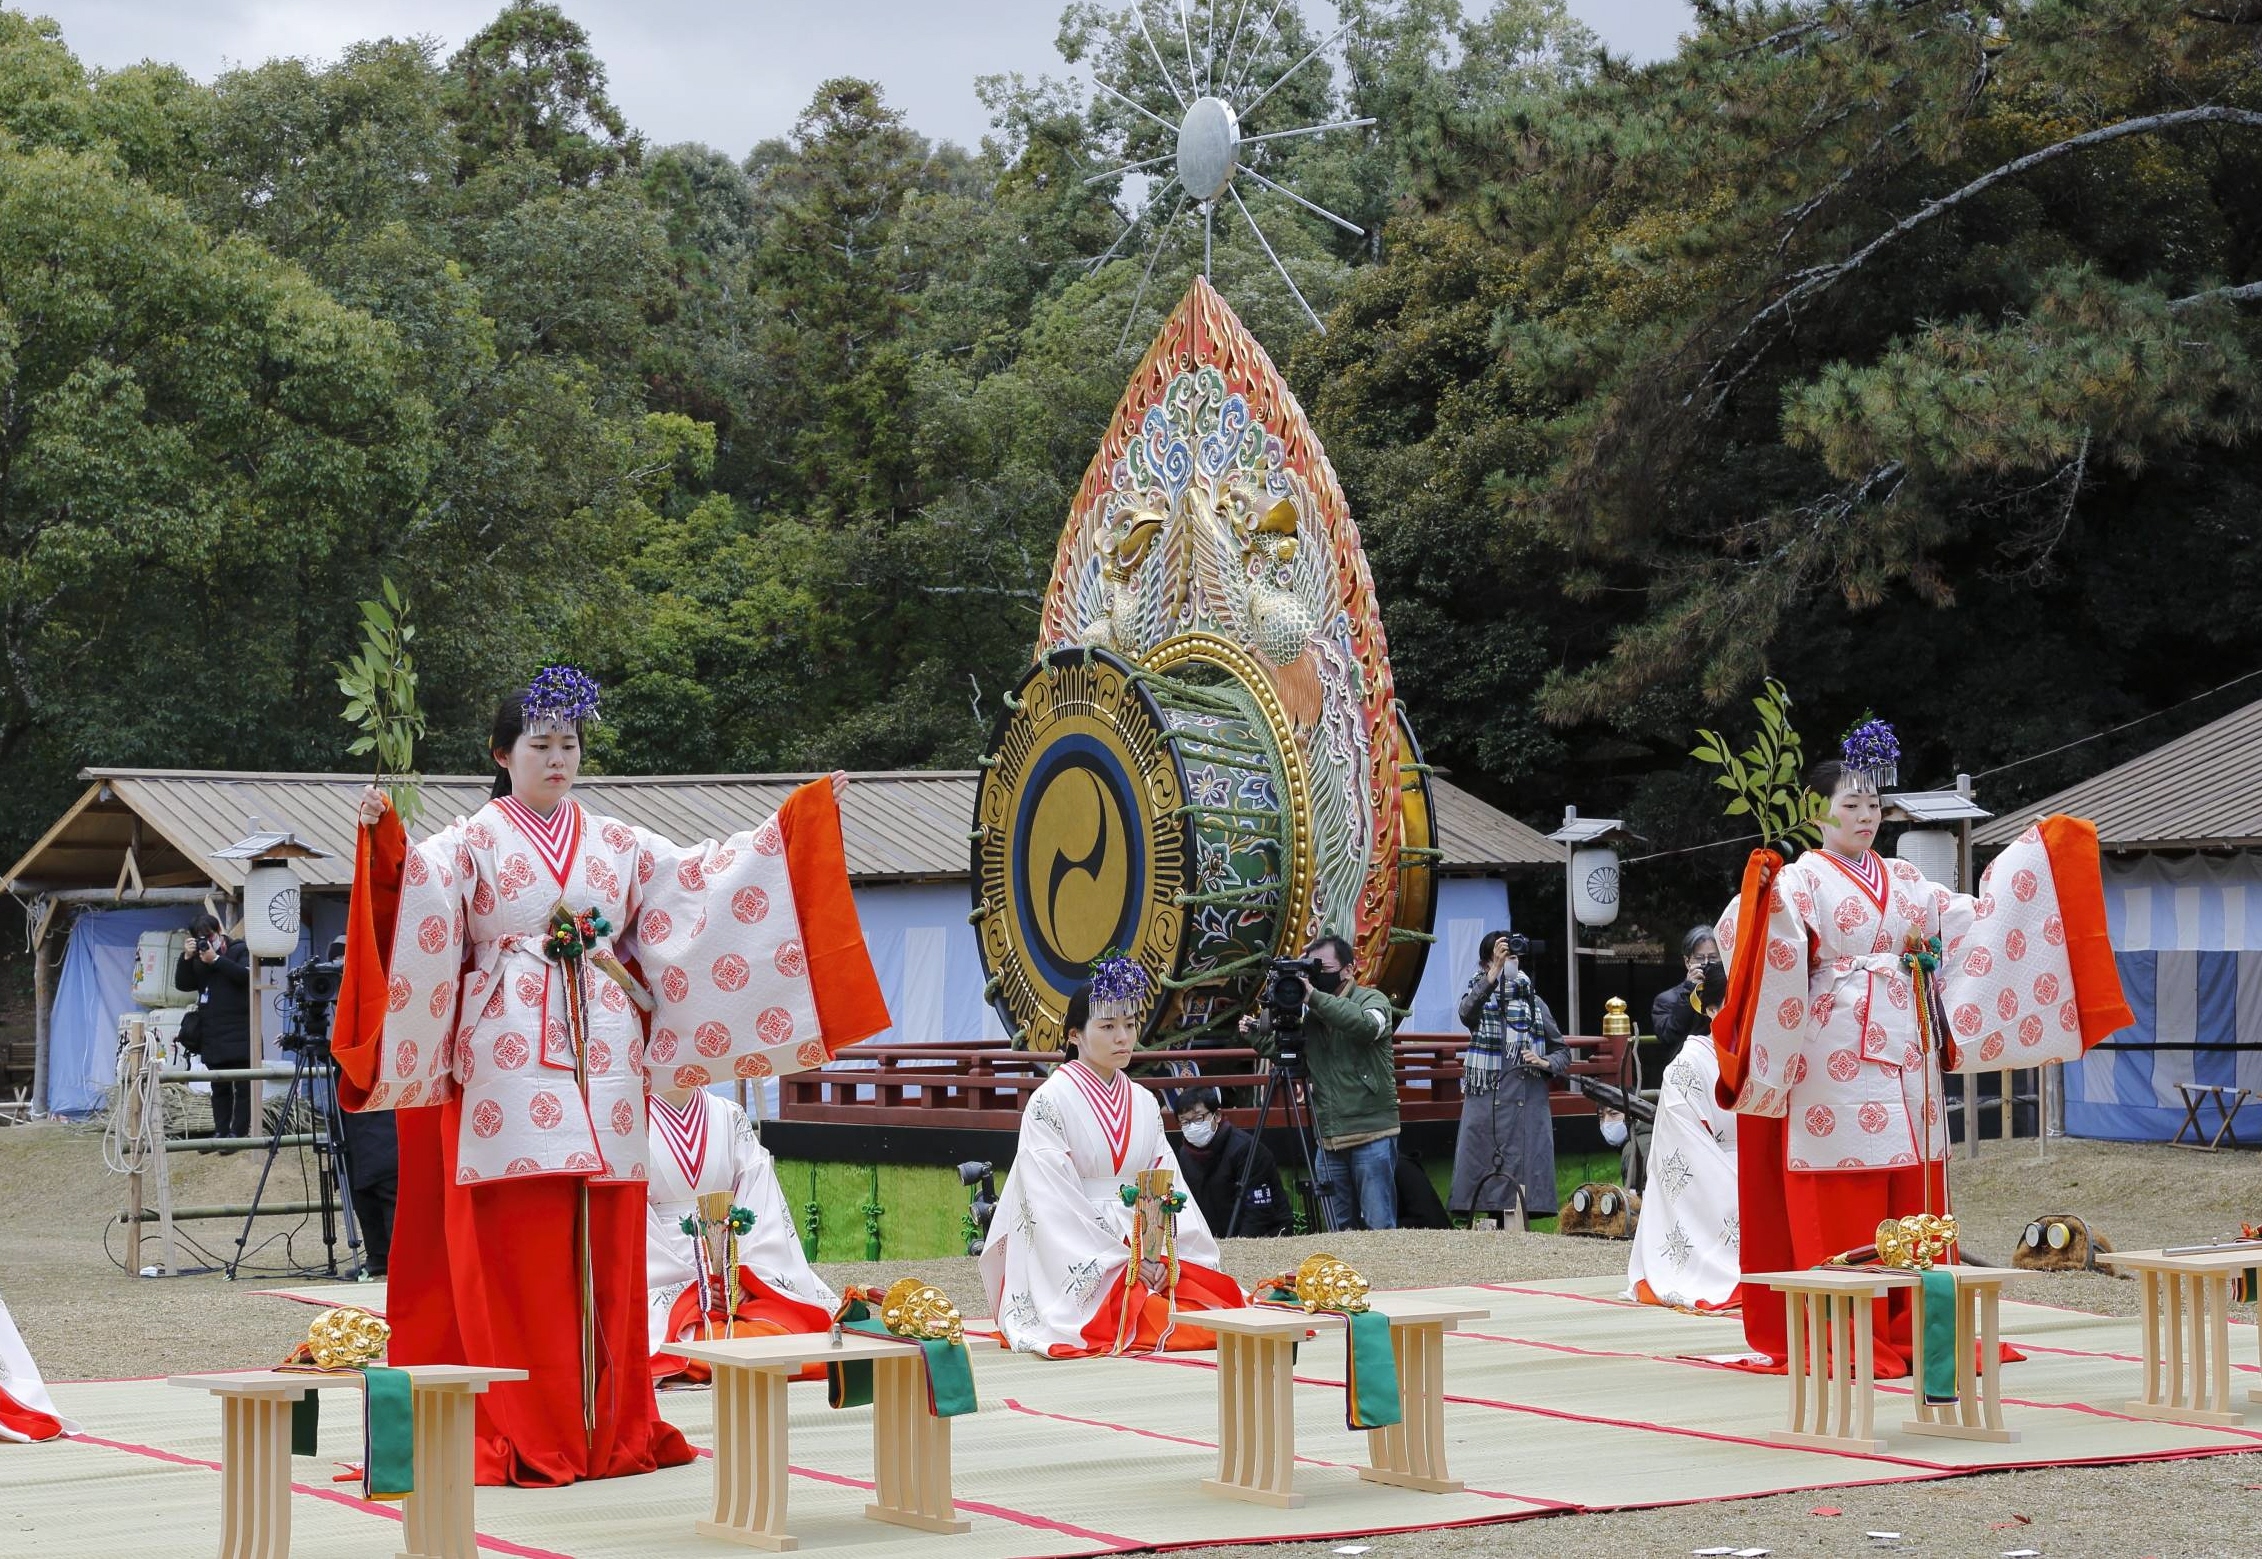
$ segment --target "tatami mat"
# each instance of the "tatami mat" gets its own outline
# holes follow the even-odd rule
[[[281,1298],[320,1307],[355,1306],[381,1315],[384,1309],[387,1287],[386,1280],[378,1279],[370,1282],[313,1284],[257,1290],[256,1294]]]
[[[861,1519],[871,1472],[869,1413],[828,1410],[820,1387],[793,1387],[789,1526],[807,1549],[875,1559],[946,1553],[973,1559],[1093,1553],[1148,1546],[1352,1534],[1885,1481],[1928,1479],[2012,1466],[2141,1460],[2262,1449],[2262,1411],[2255,1430],[2206,1430],[2128,1418],[2117,1411],[2140,1386],[2135,1322],[2005,1302],[2005,1332],[2031,1355],[2003,1372],[2014,1446],[1901,1436],[1905,1387],[1881,1397],[1876,1418],[1888,1452],[1865,1458],[1771,1447],[1758,1438],[1782,1424],[1785,1383],[1700,1362],[1742,1346],[1737,1322],[1618,1303],[1608,1278],[1435,1290],[1495,1312],[1447,1340],[1448,1457],[1466,1492],[1436,1497],[1359,1482],[1364,1440],[1342,1426],[1341,1342],[1318,1340],[1302,1350],[1296,1404],[1302,1509],[1278,1511],[1221,1500],[1198,1488],[1215,1467],[1216,1377],[1204,1356],[1060,1363],[986,1353],[975,1360],[982,1409],[955,1424],[955,1493],[974,1530],[946,1540]],[[0,1460],[0,1511],[27,1552],[59,1556],[146,1551],[151,1511],[163,1511],[169,1553],[217,1548],[219,1413],[211,1398],[152,1381],[58,1385],[57,1405],[89,1428],[86,1441],[9,1449]],[[562,1490],[480,1490],[478,1522],[490,1552],[581,1559],[739,1551],[691,1532],[710,1502],[713,1463],[705,1458],[685,1469]],[[329,1484],[330,1461],[299,1461],[293,1554],[342,1556],[390,1552],[392,1514]],[[662,1410],[702,1448],[713,1444],[709,1395],[669,1392]],[[355,1456],[353,1414],[324,1414],[324,1457]],[[2253,1328],[2237,1328],[2233,1342],[2241,1387],[2258,1382]],[[366,1284],[291,1292],[314,1303],[371,1298]]]

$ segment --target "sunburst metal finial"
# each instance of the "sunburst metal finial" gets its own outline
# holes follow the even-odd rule
[[[1210,277],[1216,212],[1229,201],[1316,329],[1324,334],[1325,326],[1301,292],[1235,186],[1243,176],[1357,236],[1366,231],[1357,224],[1301,196],[1247,164],[1249,150],[1267,142],[1374,125],[1371,115],[1246,135],[1242,126],[1291,78],[1348,34],[1353,24],[1345,23],[1254,96],[1248,96],[1249,82],[1234,77],[1234,64],[1250,5],[1241,0],[1222,60],[1216,51],[1215,0],[1205,11],[1205,36],[1199,63],[1187,0],[1178,5],[1187,80],[1182,90],[1146,20],[1144,0],[1132,0],[1132,13],[1146,50],[1177,112],[1176,121],[1102,79],[1094,78],[1099,90],[1176,136],[1175,151],[1132,162],[1089,176],[1089,184],[1171,163],[1171,171],[1154,185],[1108,249],[1089,263],[1093,272],[1116,258],[1124,245],[1176,193],[1167,218],[1155,225],[1142,276],[1118,350],[1125,346],[1164,243],[1190,204],[1201,214],[1203,238],[1202,276]],[[1244,79],[1265,35],[1270,34],[1286,0],[1276,0],[1240,63]]]

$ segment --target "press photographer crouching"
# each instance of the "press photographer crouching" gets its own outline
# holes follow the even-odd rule
[[[1220,1090],[1204,1087],[1182,1094],[1176,1110],[1182,1140],[1177,1159],[1188,1188],[1212,1230],[1220,1237],[1267,1237],[1291,1233],[1292,1217],[1273,1151],[1255,1137],[1222,1117]]]
[[[249,1008],[250,968],[248,951],[242,943],[229,940],[217,918],[207,913],[196,918],[173,978],[178,988],[199,993],[191,1036],[183,1044],[201,1057],[206,1068],[217,1070],[249,1067]],[[258,1082],[214,1081],[210,1086],[215,1138],[244,1138],[251,1135]]]
[[[1396,1172],[1400,1119],[1393,1046],[1395,1020],[1388,999],[1379,991],[1357,985],[1349,974],[1354,950],[1344,938],[1331,935],[1315,940],[1305,951],[1301,966],[1276,966],[1273,989],[1289,999],[1268,999],[1261,1011],[1242,1021],[1242,1030],[1258,1053],[1283,1065],[1299,1062],[1308,1075],[1312,1113],[1320,1147],[1314,1168],[1331,1228],[1394,1229],[1397,1225]]]

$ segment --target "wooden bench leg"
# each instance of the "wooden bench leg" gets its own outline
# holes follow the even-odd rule
[[[948,1420],[934,1417],[928,1409],[924,1363],[920,1354],[907,1350],[902,1358],[885,1358],[874,1361],[874,1455],[877,1501],[864,1509],[868,1519],[949,1535],[971,1531],[972,1522],[955,1516],[951,1492],[951,1428]]]
[[[476,1559],[478,1545],[474,1512],[475,1462],[475,1393],[461,1386],[414,1389],[412,1403],[414,1443],[412,1456],[413,1490],[402,1503],[403,1548],[397,1559]]]
[[[1444,1433],[1443,1326],[1437,1323],[1392,1326],[1391,1335],[1401,1397],[1401,1423],[1369,1432],[1371,1466],[1358,1470],[1361,1479],[1433,1493],[1460,1492],[1464,1483],[1448,1475]]]
[[[714,1370],[715,1454],[715,1498],[711,1519],[694,1522],[698,1534],[771,1551],[789,1551],[799,1544],[785,1529],[788,1454],[787,1377],[784,1372],[719,1366]]]
[[[2130,1416],[2208,1426],[2239,1427],[2246,1415],[2228,1409],[2228,1274],[2217,1277],[2184,1272],[2145,1270],[2142,1300],[2145,1325],[2145,1398],[2123,1404]]]
[[[1873,1310],[1877,1294],[1786,1291],[1790,1428],[1767,1437],[1777,1443],[1857,1454],[1883,1451],[1884,1443],[1874,1437]]]
[[[287,1559],[290,1545],[291,1399],[273,1396],[223,1396],[223,1493],[221,1559]]]
[[[1219,1370],[1220,1416],[1219,1477],[1202,1480],[1205,1491],[1276,1508],[1297,1508],[1305,1501],[1293,1488],[1294,1443],[1292,1342],[1288,1339],[1227,1334],[1221,1335]]]

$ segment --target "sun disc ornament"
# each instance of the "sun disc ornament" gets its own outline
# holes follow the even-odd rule
[[[1192,11],[1182,5],[1178,13],[1187,79],[1183,88],[1148,26],[1142,3],[1132,13],[1169,99],[1143,102],[1101,78],[1100,90],[1153,124],[1176,132],[1175,153],[1144,158],[1091,175],[1085,182],[1098,183],[1172,162],[1172,171],[1152,185],[1113,243],[1089,263],[1093,272],[1118,257],[1127,241],[1176,196],[1166,218],[1153,224],[1142,275],[1118,349],[1125,345],[1165,241],[1190,204],[1200,216],[1203,239],[1202,277],[1210,276],[1216,212],[1229,203],[1318,332],[1326,329],[1279,258],[1236,186],[1243,177],[1354,235],[1365,236],[1365,229],[1266,176],[1253,162],[1272,142],[1374,125],[1371,115],[1244,135],[1243,126],[1280,88],[1352,31],[1348,21],[1259,92],[1249,74],[1267,34],[1277,37],[1278,5],[1248,35],[1248,51],[1240,50],[1249,7],[1243,6],[1221,52],[1214,3],[1205,37],[1196,39]]]

